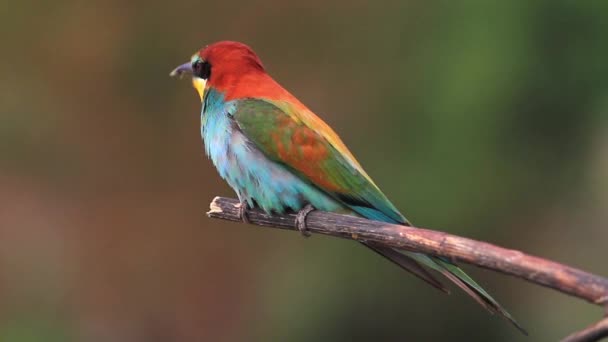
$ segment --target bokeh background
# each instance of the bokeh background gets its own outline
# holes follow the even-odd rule
[[[245,41],[257,51],[271,74],[335,128],[386,194],[414,223],[526,251],[608,276],[608,43],[608,2],[598,1],[369,1],[168,1],[6,1],[0,7],[0,272],[0,341],[358,341],[385,340],[552,341],[599,319],[601,308],[516,279],[466,266],[532,333],[527,340],[507,323],[486,313],[459,291],[447,297],[352,242],[319,236],[304,240],[299,234],[210,220],[204,214],[214,195],[234,196],[205,157],[199,135],[199,100],[188,82],[168,78],[169,71],[203,45],[222,39]]]

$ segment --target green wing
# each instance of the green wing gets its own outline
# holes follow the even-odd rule
[[[406,220],[352,158],[350,152],[340,152],[316,127],[310,127],[297,117],[297,113],[288,113],[281,108],[289,108],[284,103],[278,105],[269,101],[257,99],[238,100],[233,117],[244,134],[271,160],[282,163],[303,179],[313,184],[359,214],[367,218],[389,222],[407,223]],[[323,129],[328,130],[327,125],[323,124]]]

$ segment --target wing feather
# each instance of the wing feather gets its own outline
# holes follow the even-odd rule
[[[305,120],[297,120],[298,112],[292,108],[286,113],[288,106],[283,103],[278,105],[272,101],[257,99],[240,99],[232,115],[242,132],[262,151],[271,159],[287,166],[303,179],[313,184],[359,214],[368,218],[400,223],[408,222],[372,181],[335,133],[324,122],[322,133],[316,127],[310,127]],[[312,111],[307,114],[309,122],[323,122],[317,116],[311,120]]]

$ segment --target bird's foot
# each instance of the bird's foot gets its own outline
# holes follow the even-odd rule
[[[311,235],[306,225],[306,218],[309,213],[315,210],[315,209],[311,204],[307,204],[307,205],[298,211],[296,216],[295,225],[295,226],[300,232],[304,237],[308,237]]]
[[[244,200],[243,199],[240,203],[239,210],[239,216],[242,221],[246,224],[249,224],[250,222],[248,217],[248,213],[247,213],[250,208],[248,202]]]

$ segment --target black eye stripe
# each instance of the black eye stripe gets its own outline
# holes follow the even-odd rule
[[[206,79],[210,78],[211,70],[211,64],[206,61],[201,61],[199,60],[194,62],[192,66],[193,74],[195,76],[199,78]]]

